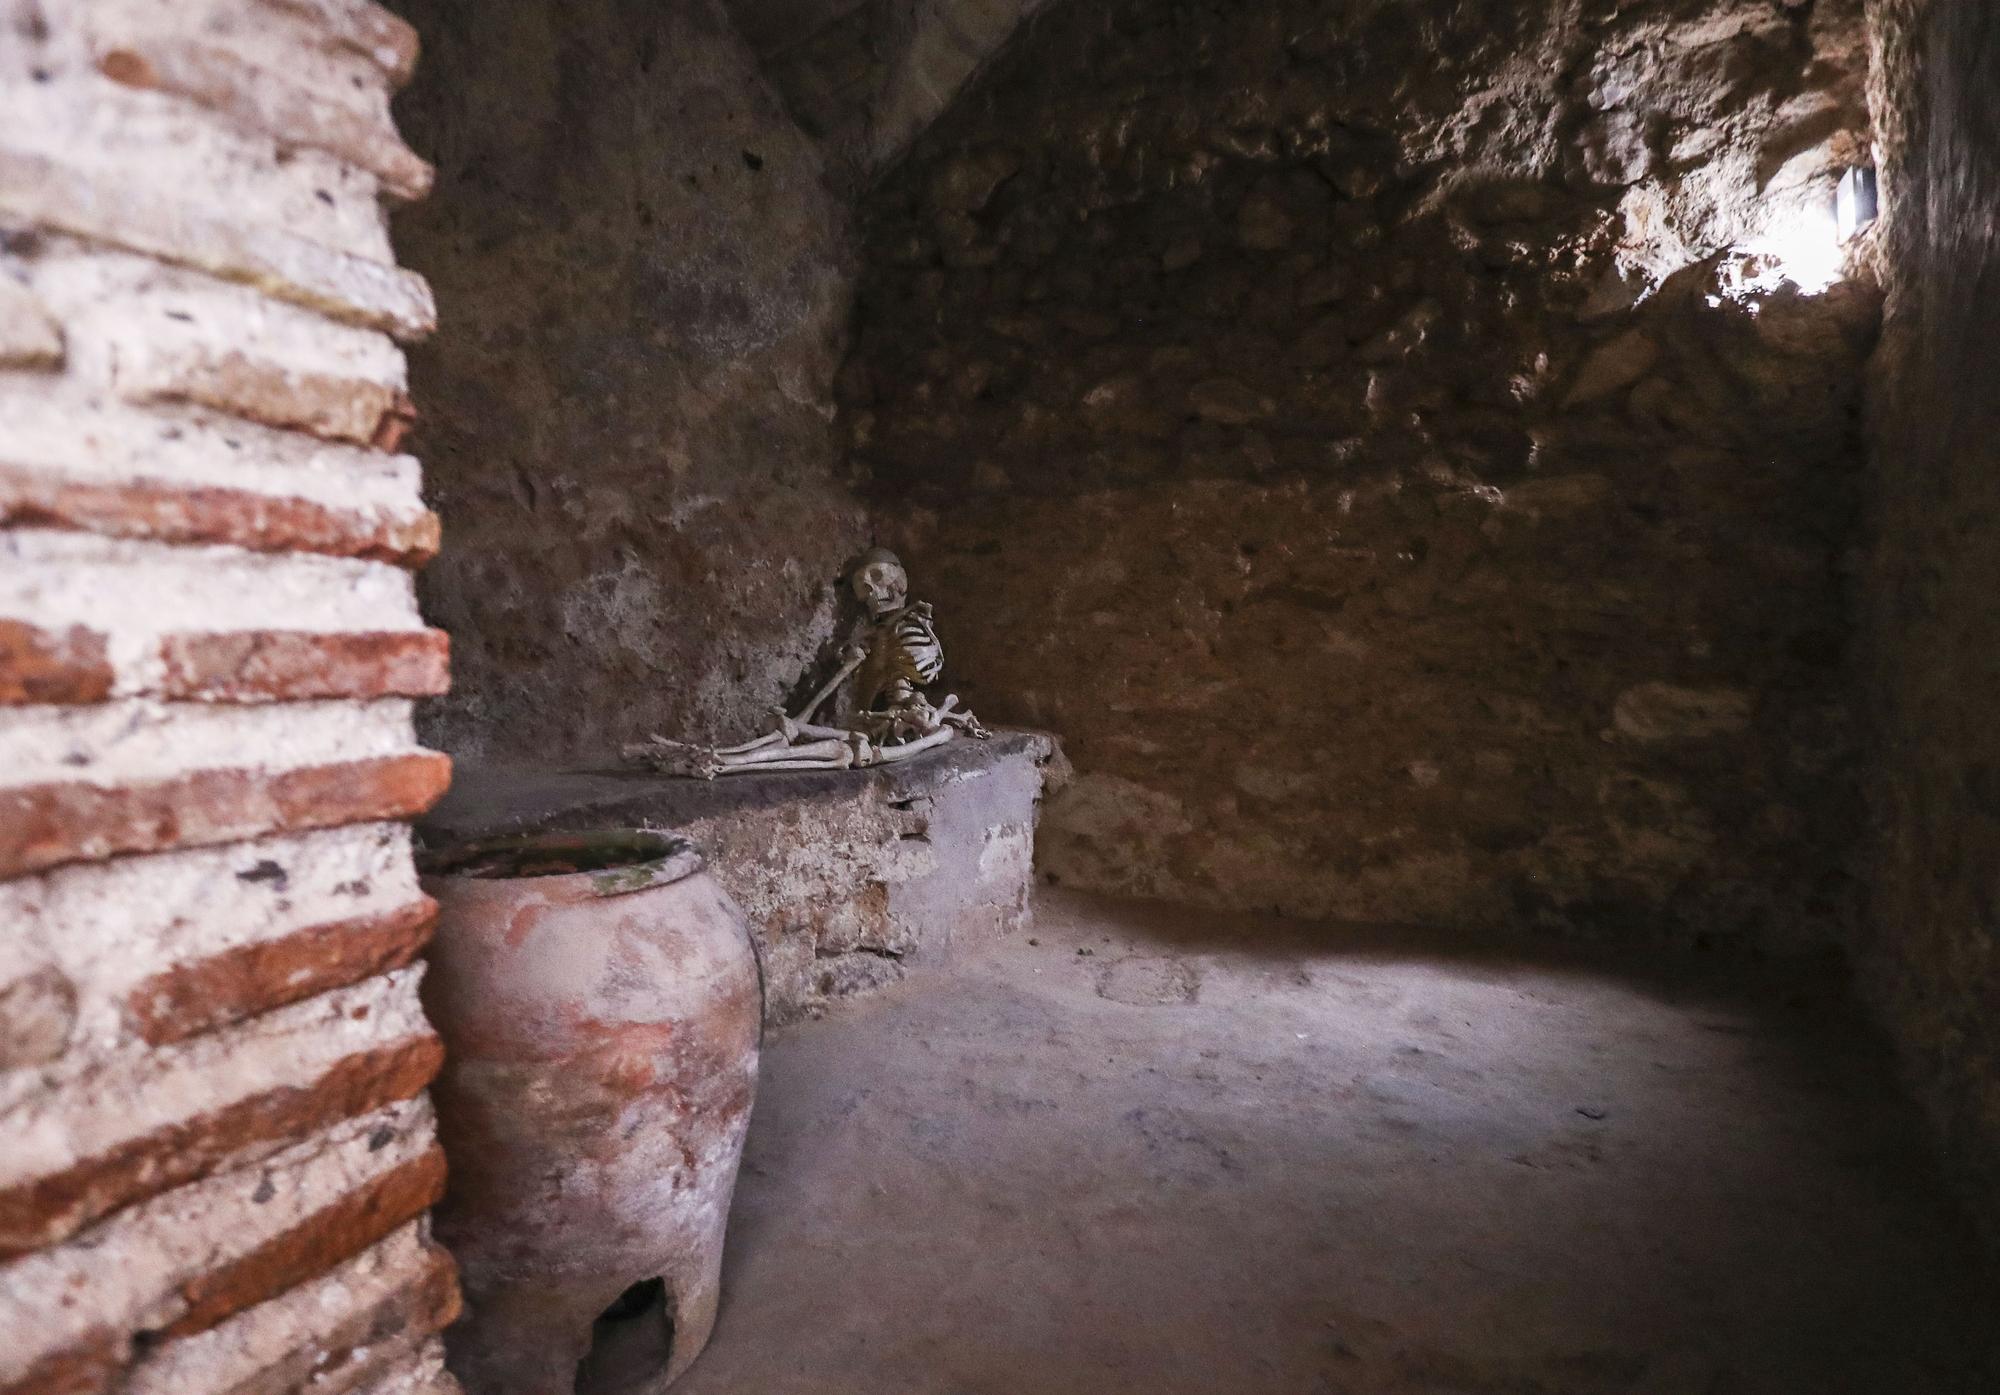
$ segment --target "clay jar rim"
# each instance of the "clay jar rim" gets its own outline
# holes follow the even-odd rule
[[[533,882],[555,889],[576,890],[599,898],[623,895],[678,882],[703,870],[703,859],[691,841],[673,834],[637,828],[614,828],[567,833],[531,833],[474,840],[418,851],[417,864],[422,877],[488,883]]]

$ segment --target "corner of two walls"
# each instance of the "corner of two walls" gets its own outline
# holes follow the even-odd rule
[[[450,762],[414,742],[411,707],[446,684],[446,638],[420,621],[411,573],[437,548],[437,522],[420,501],[417,461],[394,449],[407,404],[402,348],[433,326],[430,292],[392,256],[379,197],[421,195],[430,171],[395,135],[387,98],[415,61],[414,35],[366,0],[0,1],[0,1334],[0,1391],[8,1395],[219,1395],[254,1388],[411,1395],[453,1392],[436,1334],[458,1311],[455,1271],[427,1229],[445,1171],[425,1090],[442,1052],[419,1007],[415,965],[435,911],[418,887],[405,823],[442,792]]]
[[[447,333],[411,355],[420,418],[415,437],[450,543],[423,583],[425,613],[456,637],[454,693],[425,713],[425,734],[461,758],[602,760],[654,731],[693,740],[729,739],[761,724],[834,634],[838,570],[870,538],[866,517],[842,478],[830,390],[842,345],[852,276],[845,210],[825,185],[820,150],[795,127],[720,5],[620,0],[526,0],[497,7],[413,0],[399,6],[425,39],[425,74],[397,104],[402,129],[439,167],[436,195],[396,218],[398,251],[434,283]]]
[[[851,232],[854,193],[952,98],[1040,1],[780,0],[527,0],[498,7],[399,0],[425,41],[424,77],[397,104],[403,130],[438,166],[437,194],[396,219],[398,251],[433,282],[449,333],[411,355],[428,491],[450,530],[450,546],[423,580],[424,611],[456,637],[453,693],[419,717],[425,735],[463,759],[591,761],[655,732],[691,740],[728,740],[760,726],[826,652],[841,619],[840,569],[875,536],[869,513],[852,488],[831,388],[844,353],[857,268]]]
[[[1490,928],[1513,925],[1782,953],[1828,951],[1846,936],[1859,814],[1846,701],[1847,556],[1858,495],[1860,383],[1879,303],[1865,279],[1809,296],[1778,286],[1772,250],[1836,256],[1831,223],[1796,225],[1867,141],[1861,8],[1685,0],[1622,6],[1274,5],[1225,17],[1206,5],[1071,0],[929,133],[871,201],[854,351],[841,380],[851,447],[884,524],[922,570],[968,699],[985,716],[1057,730],[1080,775],[1043,822],[1047,869],[1097,889],[1301,914]]]
[[[1873,102],[1881,138],[1883,220],[1878,257],[1888,297],[1882,343],[1874,362],[1871,405],[1871,509],[1861,626],[1863,711],[1870,737],[1871,868],[1858,976],[1902,1051],[1908,1078],[1939,1129],[1947,1162],[1990,1236],[2000,1240],[2000,781],[2000,602],[2000,398],[1994,392],[1994,366],[2000,362],[2000,21],[1989,6],[1942,0],[1878,0],[1869,7],[1875,53]]]

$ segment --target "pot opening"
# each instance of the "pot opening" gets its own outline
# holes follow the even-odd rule
[[[420,852],[417,861],[423,875],[492,879],[516,879],[596,873],[666,870],[664,864],[676,859],[694,861],[694,848],[687,840],[665,833],[631,829],[616,829],[572,834],[530,834],[484,840]]]
[[[652,1391],[671,1363],[675,1331],[672,1303],[662,1277],[653,1277],[632,1285],[594,1321],[590,1348],[578,1366],[574,1387],[576,1395],[623,1395],[627,1392]]]

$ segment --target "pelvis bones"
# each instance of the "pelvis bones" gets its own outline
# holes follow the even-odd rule
[[[934,705],[923,692],[942,677],[944,655],[928,602],[909,602],[907,573],[894,553],[877,548],[861,556],[849,578],[850,589],[870,620],[862,637],[843,651],[840,669],[795,715],[775,708],[772,729],[735,746],[705,747],[656,736],[623,749],[627,761],[667,772],[703,777],[759,771],[830,770],[868,766],[902,760],[951,740],[960,733],[982,740],[990,734],[953,694]],[[853,716],[842,726],[819,724],[813,719],[851,679]]]

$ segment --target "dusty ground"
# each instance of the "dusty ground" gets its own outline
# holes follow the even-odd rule
[[[1048,894],[1035,929],[962,955],[958,964],[772,1038],[734,1219],[724,1310],[714,1343],[678,1389],[688,1395],[1171,1395],[1175,1392],[1458,1395],[1940,1395],[1997,1389],[1990,1320],[1959,1223],[1942,1202],[1873,1046],[1822,993],[1778,1000],[1701,984],[1680,971],[1637,976],[1539,952],[1472,958],[1400,935],[1143,908]]]

